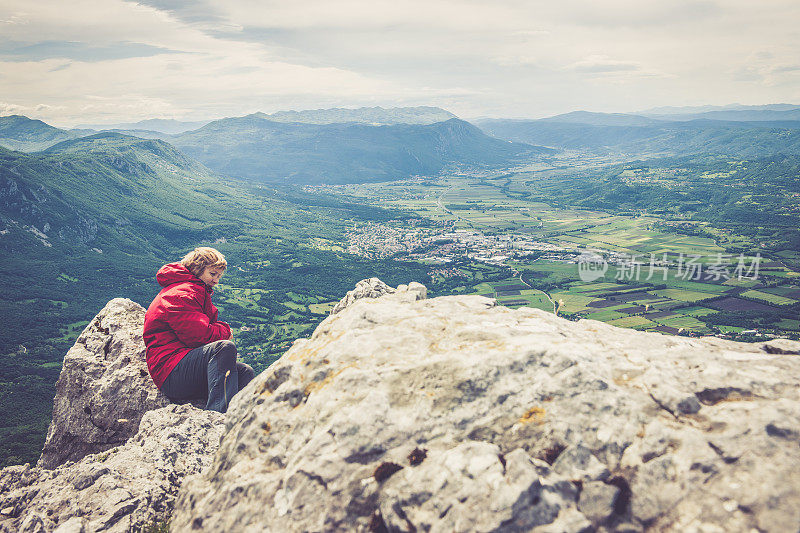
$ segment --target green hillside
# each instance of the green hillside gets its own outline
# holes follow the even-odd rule
[[[600,210],[636,216],[645,212],[663,218],[661,229],[677,235],[690,235],[708,237],[727,244],[731,252],[749,251],[737,248],[733,235],[746,236],[751,240],[761,243],[761,252],[800,252],[800,156],[774,155],[750,160],[705,155],[640,160],[580,169],[568,168],[545,171],[508,174],[506,191],[530,201],[538,201],[557,206]],[[721,230],[721,234],[709,233],[703,223],[708,223]],[[800,266],[793,253],[783,260],[796,267]]]
[[[0,185],[6,192],[3,198],[2,213],[4,223],[13,238],[23,232],[40,231],[39,239],[50,244],[78,242],[91,248],[153,253],[176,241],[187,241],[220,231],[233,222],[233,217],[226,216],[225,207],[217,197],[231,191],[221,180],[211,177],[210,171],[191,161],[163,141],[144,140],[113,134],[100,134],[92,137],[62,142],[43,152],[28,155],[4,150],[0,155]],[[208,205],[203,217],[197,217],[197,205]]]
[[[275,122],[256,114],[243,117],[215,121],[197,130],[172,137],[170,141],[188,155],[195,158],[219,173],[262,182],[313,183],[334,183],[380,181],[416,175],[428,175],[459,166],[502,166],[532,155],[549,153],[549,150],[501,141],[487,136],[469,123],[456,119],[425,125],[416,124],[372,125],[353,123],[312,124]]]
[[[596,154],[629,154],[633,157],[668,155],[709,154],[722,155],[746,159],[778,154],[800,155],[800,121],[762,122],[737,122],[716,120],[664,121],[630,115],[620,115],[580,112],[539,120],[516,120],[490,119],[478,121],[478,125],[489,134],[499,138],[562,149],[591,151]]]
[[[41,121],[18,115],[0,116],[0,147],[22,151],[34,151],[41,150],[55,143],[84,135],[88,132],[76,130],[68,131],[53,127]]]

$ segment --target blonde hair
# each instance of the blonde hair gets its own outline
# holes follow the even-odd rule
[[[224,255],[214,248],[206,247],[197,247],[186,255],[180,263],[196,276],[200,276],[205,268],[220,268],[224,270],[228,267]]]

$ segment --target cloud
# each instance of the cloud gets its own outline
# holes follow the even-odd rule
[[[193,0],[138,0],[133,3],[148,6],[166,12],[187,23],[215,24],[225,22],[225,17],[222,11],[209,2]]]
[[[25,113],[25,112],[31,110],[23,106],[8,102],[0,102],[0,116],[12,115]]]
[[[578,109],[621,111],[671,104],[790,101],[799,93],[792,85],[800,39],[795,22],[800,19],[800,5],[794,0],[653,0],[646,2],[630,0],[564,0],[560,2],[453,0],[304,0],[297,2],[270,0],[72,0],[69,10],[55,0],[4,0],[0,6],[0,92],[7,101],[30,110],[43,101],[54,106],[40,117],[79,122],[103,119],[125,121],[159,115],[189,119],[296,108],[371,105],[440,105],[462,115],[540,116]]]
[[[717,2],[705,0],[682,0],[642,2],[638,0],[609,0],[602,2],[585,0],[566,2],[565,9],[559,10],[562,15],[568,15],[572,21],[582,26],[616,28],[650,28],[655,26],[670,27],[687,24],[693,26],[700,24],[707,24],[709,20],[720,16],[725,12],[725,8]]]
[[[21,25],[27,22],[24,16],[20,14],[9,14],[6,18],[0,19],[0,25]]]
[[[47,104],[36,104],[29,106],[24,106],[0,101],[0,116],[15,114],[35,114],[45,112],[45,113],[63,110],[64,106],[55,106]]]
[[[734,80],[742,82],[751,82],[760,86],[776,86],[789,83],[793,81],[796,83],[796,75],[800,70],[800,66],[797,62],[792,51],[786,50],[779,46],[772,45],[771,47],[755,51],[745,56],[744,60],[730,69],[729,73]]]
[[[615,60],[604,56],[596,56],[591,56],[567,66],[566,68],[577,72],[594,73],[603,73],[628,71],[638,71],[642,70],[641,66],[635,62]]]
[[[800,65],[796,64],[792,65],[775,66],[772,70],[773,73],[792,73],[800,71]]]
[[[541,62],[541,58],[537,56],[512,55],[510,56],[498,56],[492,59],[496,64],[506,67],[535,66],[539,65]]]
[[[386,30],[433,29],[440,31],[489,31],[514,25],[512,17],[516,12],[512,2],[489,3],[459,0],[406,0],[402,2],[391,0],[340,0],[333,2],[326,0],[305,0],[301,2],[287,2],[279,0],[261,0],[255,10],[252,2],[245,0],[231,0],[219,5],[229,23],[246,28],[289,29],[357,29],[381,32]],[[185,9],[173,11],[181,18],[186,18]]]
[[[149,57],[160,54],[179,52],[165,48],[142,43],[126,42],[117,42],[102,46],[94,46],[80,41],[43,41],[30,44],[23,44],[16,42],[10,42],[0,43],[0,58],[11,61],[38,61],[55,58],[91,62],[138,57]]]
[[[542,29],[538,30],[532,29],[534,30],[519,30],[511,32],[510,37],[523,37],[527,38],[532,37],[540,37],[550,35],[551,31]]]

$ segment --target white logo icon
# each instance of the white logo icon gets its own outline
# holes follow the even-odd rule
[[[578,271],[579,278],[585,282],[590,282],[604,276],[608,268],[608,265],[601,255],[591,252],[584,252],[579,256],[577,257]]]

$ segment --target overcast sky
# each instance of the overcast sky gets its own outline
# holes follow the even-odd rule
[[[338,107],[430,105],[443,107],[462,117],[540,117],[576,110],[626,112],[666,105],[800,103],[800,0],[474,0],[230,0],[220,1],[156,0],[133,2],[118,0],[0,0],[0,115],[22,114],[62,126],[167,118],[197,120],[282,110]]]

